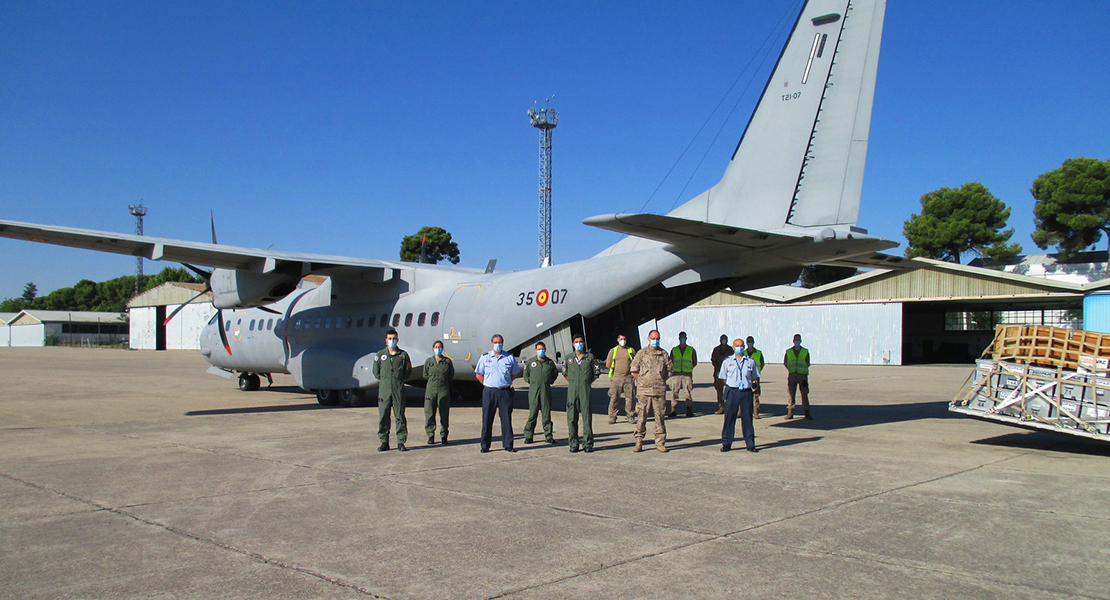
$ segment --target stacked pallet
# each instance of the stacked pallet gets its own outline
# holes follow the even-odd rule
[[[1066,329],[1046,326],[1022,325],[998,325],[994,341],[988,350],[993,360],[1060,368],[1076,371],[1083,369],[1090,371],[1107,371],[1110,366],[1110,334]]]
[[[1040,326],[1000,325],[990,351],[994,360],[980,359],[968,380],[950,405],[950,410],[978,418],[1030,428],[1050,430],[1110,442],[1110,375],[1106,366],[1110,355],[1110,335]]]

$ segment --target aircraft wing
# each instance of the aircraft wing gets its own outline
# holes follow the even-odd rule
[[[385,271],[413,266],[401,262],[284,252],[116,233],[0,220],[0,237],[32,241],[146,258],[152,260],[163,260],[228,269],[243,270],[265,273],[279,271],[289,273],[330,275],[356,271],[376,271],[386,280],[391,275]]]

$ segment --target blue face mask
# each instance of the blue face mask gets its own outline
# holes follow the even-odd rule
[[[388,340],[386,341],[387,347],[391,349],[395,349],[397,345],[397,340],[395,339],[391,339],[393,340]]]
[[[734,349],[735,354],[739,355],[743,354],[745,350],[745,346],[735,346]]]
[[[545,357],[546,353],[546,349],[538,349],[536,353],[537,357],[541,358]]]
[[[793,346],[796,347],[800,347],[801,343],[801,341],[800,340],[797,340],[793,341]]]
[[[660,344],[660,340],[656,339],[652,340],[650,340],[650,346],[654,348],[659,348]]]
[[[438,348],[434,348],[434,353],[437,357],[443,355],[443,348],[436,347]]]
[[[494,345],[493,343],[493,351],[498,353],[502,352],[503,348],[503,344],[499,343],[495,343]]]
[[[685,343],[686,345],[686,338],[684,337],[680,337],[679,339],[679,343],[684,345]]]
[[[574,343],[574,349],[579,352],[584,350],[584,344],[580,342],[576,343]]]

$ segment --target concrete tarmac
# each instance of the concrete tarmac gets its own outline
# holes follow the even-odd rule
[[[594,389],[595,453],[568,453],[564,412],[552,415],[559,445],[522,444],[526,394],[518,391],[514,419],[519,453],[494,452],[478,453],[479,407],[469,403],[452,408],[452,445],[426,447],[420,393],[414,390],[408,406],[410,452],[376,452],[377,407],[324,408],[283,375],[270,388],[244,394],[229,380],[207,375],[200,353],[0,347],[0,598],[460,598],[761,598],[1110,598],[1110,449],[1097,443],[977,421],[946,412],[970,367],[813,367],[813,420],[785,420],[785,371],[770,365],[764,375],[764,418],[755,422],[760,453],[719,452],[721,426],[707,367],[697,367],[696,417],[667,420],[670,453],[633,453],[629,423],[606,423],[606,377]]]

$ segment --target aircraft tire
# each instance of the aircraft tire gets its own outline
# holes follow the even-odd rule
[[[315,392],[319,404],[326,406],[335,406],[340,403],[338,390],[318,390]]]
[[[364,391],[356,388],[357,389],[348,389],[340,390],[336,392],[338,399],[338,404],[345,407],[351,407],[358,406],[364,401],[365,397]]]
[[[260,379],[259,375],[250,373],[241,373],[239,377],[239,389],[245,392],[258,390],[260,387]]]

